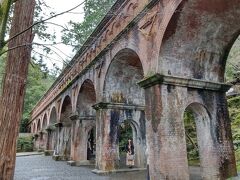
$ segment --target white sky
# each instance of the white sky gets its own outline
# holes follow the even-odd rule
[[[57,52],[61,57],[55,54],[49,55],[50,54],[46,55],[52,59],[44,58],[46,63],[47,63],[48,68],[52,68],[53,63],[54,63],[59,67],[61,68],[63,64],[62,63],[62,58],[64,59],[68,58],[70,61],[72,56],[73,58],[74,53],[72,51],[72,47],[68,46],[62,44],[58,44],[60,45],[55,45],[56,47],[62,51],[62,52],[54,48],[53,50]],[[51,7],[53,12],[58,13],[68,10],[76,6],[85,0],[45,0],[46,4]],[[64,26],[71,20],[75,22],[81,22],[83,19],[83,6],[81,6],[76,9],[71,12],[73,12],[77,14],[67,13],[50,20],[48,21]],[[55,31],[57,37],[56,42],[61,42],[61,32],[62,28],[52,25],[49,24],[49,28],[48,32],[51,33]],[[33,41],[45,44],[52,42],[41,42],[40,40],[36,39]],[[36,51],[41,52],[40,48]],[[67,57],[66,55],[70,56],[71,57]]]

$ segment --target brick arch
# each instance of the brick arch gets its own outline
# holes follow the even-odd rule
[[[82,87],[83,83],[85,83],[85,81],[89,81],[94,85],[94,89],[96,93],[97,92],[96,85],[95,73],[96,73],[94,68],[90,68],[92,69],[89,69],[88,73],[84,74],[81,78],[79,78],[73,86],[72,95],[73,101],[72,99],[73,107],[73,112],[76,112],[77,110],[77,103],[80,90]]]
[[[159,56],[158,65],[159,71],[164,74],[168,74],[176,76],[182,76],[190,78],[201,79],[211,81],[220,82],[224,82],[224,74],[226,61],[229,50],[240,32],[240,28],[239,26],[240,22],[239,18],[240,12],[240,4],[239,0],[228,1],[220,0],[216,5],[216,1],[212,0],[192,0],[188,1],[182,0],[175,10],[175,12],[165,24],[164,34],[162,35],[160,52]]]
[[[57,123],[58,119],[57,120],[58,114],[57,109],[55,105],[53,105],[50,110],[49,113],[48,124],[51,125]]]
[[[97,125],[93,124],[89,126],[85,129],[86,134],[88,135],[89,134],[91,130],[95,128],[96,130],[96,126]]]
[[[212,158],[217,155],[216,154],[214,149],[209,148],[210,146],[214,147],[215,144],[214,139],[216,138],[212,133],[213,129],[212,128],[211,116],[207,109],[207,107],[202,104],[197,102],[193,102],[186,107],[185,111],[189,111],[193,114],[194,120],[196,126],[197,142],[200,159],[201,175],[202,178],[207,178],[209,177],[208,172],[210,168],[213,172],[217,172],[220,167],[219,163],[216,159],[212,161],[211,157]],[[182,118],[184,118],[184,114],[183,113]],[[209,160],[210,161],[212,162],[210,164]]]
[[[37,127],[36,122],[35,120],[32,124],[31,133],[36,133]]]
[[[130,38],[128,39],[121,39],[119,43],[112,47],[112,49],[107,52],[105,56],[106,62],[106,68],[108,69],[110,65],[116,56],[117,56],[121,53],[126,52],[134,53],[137,57],[138,55],[139,61],[140,61],[142,65],[143,71],[144,76],[146,76],[150,68],[148,67],[149,65],[146,58],[146,51],[147,49],[140,48],[138,43],[134,41],[134,38]],[[143,41],[142,43],[147,43],[147,41]],[[106,76],[106,73],[103,75]]]
[[[69,123],[71,122],[69,118],[72,113],[72,101],[71,96],[67,95],[65,95],[63,99],[62,97],[62,102],[60,108],[60,112],[59,110],[60,119],[59,117],[60,122],[64,122]]]
[[[79,85],[78,93],[76,101],[76,110],[80,116],[90,116],[95,114],[95,110],[93,110],[92,105],[94,105],[96,102],[96,91],[93,81],[89,79],[85,79],[81,85],[80,87]]]
[[[37,127],[37,131],[38,133],[41,129],[41,119],[40,118],[36,121]]]
[[[41,129],[43,130],[47,127],[48,123],[48,116],[46,112],[45,112],[42,119]]]
[[[121,50],[114,56],[114,57],[111,61],[111,62],[108,66],[105,76],[104,80],[103,93],[104,101],[111,102],[117,102],[143,105],[145,104],[144,93],[143,89],[139,88],[141,87],[137,85],[137,81],[138,82],[144,78],[144,72],[142,64],[140,59],[137,53],[131,49],[126,48]]]

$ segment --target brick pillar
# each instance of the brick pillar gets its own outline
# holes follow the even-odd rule
[[[47,128],[46,131],[47,132],[46,135],[46,146],[45,150],[50,150],[50,140],[52,132],[52,130]]]
[[[117,144],[117,131],[118,121],[119,115],[117,111],[109,109],[106,108],[106,104],[104,103],[100,103],[93,106],[96,110],[96,168],[101,171],[110,171],[116,169],[118,165]]]
[[[225,84],[200,80],[156,74],[140,82],[140,85],[145,88],[146,98],[146,114],[147,148],[149,171],[150,180],[165,179],[189,179],[184,126],[183,121],[183,114],[187,106],[199,101],[199,107],[194,110],[197,129],[201,168],[201,175],[203,179],[225,179],[236,175],[236,168],[232,140],[230,124],[225,96],[225,92],[228,90],[229,86]]]
[[[57,160],[61,160],[60,153],[60,132],[63,125],[61,124],[63,123],[58,122],[60,123],[56,123],[53,125],[57,128],[55,129],[56,135],[56,143],[55,148],[53,154],[53,159],[57,161]]]
[[[56,139],[57,143],[56,141],[56,146],[54,150],[56,152],[53,154],[58,155],[59,155],[60,141],[60,132],[62,127],[62,123],[57,123],[55,124],[56,130]]]
[[[209,128],[203,131],[205,133],[198,137],[202,140],[202,144],[204,144],[203,148],[200,149],[200,155],[204,158],[201,158],[202,176],[205,179],[226,179],[237,175],[235,157],[234,153],[232,135],[231,130],[231,126],[228,111],[227,102],[225,96],[225,92],[214,92],[209,95],[214,98],[209,102],[208,100],[208,109],[213,110],[210,112],[211,116],[211,121],[207,125],[202,123],[202,127]],[[206,92],[204,96],[207,97]],[[206,138],[207,134],[209,138]],[[207,100],[205,97],[205,101]]]
[[[76,115],[72,115],[70,118],[72,121],[72,130],[71,153],[71,160],[76,162],[75,163],[74,165],[80,166],[83,165],[89,165],[90,163],[87,159],[87,139],[88,133],[86,129],[89,124],[95,124],[95,117],[93,116],[79,116],[75,114]]]
[[[216,112],[217,116],[216,117],[217,125],[216,127],[220,129],[219,136],[219,141],[220,145],[221,155],[220,170],[224,179],[235,176],[237,176],[237,172],[236,165],[235,156],[234,152],[232,135],[231,128],[231,124],[228,111],[227,103],[225,95],[225,93],[220,93],[218,96],[216,103],[217,110]]]
[[[189,179],[186,144],[184,125],[181,114],[179,110],[178,98],[177,100],[176,97],[167,97],[163,90],[165,85],[158,85],[158,84],[150,87],[145,90],[146,102],[146,126],[147,148],[149,171],[151,180],[166,179],[172,179],[185,180]],[[167,99],[170,102],[166,102]]]
[[[70,156],[72,161],[78,161],[78,157],[79,145],[79,139],[80,137],[76,135],[78,135],[80,131],[79,126],[79,117],[77,113],[74,113],[76,114],[72,114],[69,118],[72,120],[71,127],[71,151]]]

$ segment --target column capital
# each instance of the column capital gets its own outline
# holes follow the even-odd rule
[[[62,127],[64,125],[60,122],[56,123],[53,125],[56,127]]]
[[[146,89],[152,86],[159,84],[172,85],[184,87],[188,87],[198,89],[204,89],[208,90],[225,92],[229,90],[232,85],[230,84],[221,83],[217,82],[208,81],[197,79],[174,76],[164,75],[157,73],[140,81],[138,84],[145,89]]]
[[[55,124],[51,124],[47,126],[45,130],[48,132],[53,131],[54,131],[56,127]]]
[[[105,102],[100,102],[92,106],[95,110],[104,109],[116,109],[120,110],[118,109],[123,110],[145,110],[145,106],[143,105],[129,104],[121,103]]]
[[[79,120],[79,116],[77,112],[72,114],[68,117],[73,121]]]
[[[83,120],[86,121],[84,120],[88,121],[92,120],[96,120],[96,116],[90,115],[88,116],[81,116],[80,115],[79,120]]]

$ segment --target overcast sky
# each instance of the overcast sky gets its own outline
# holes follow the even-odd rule
[[[51,11],[54,11],[55,13],[59,13],[70,9],[76,6],[82,2],[84,1],[82,0],[45,0],[46,4],[52,8]],[[46,62],[49,68],[52,68],[53,63],[54,63],[61,68],[62,66],[62,58],[68,58],[64,55],[65,54],[72,57],[74,54],[71,47],[63,45],[57,45],[56,47],[62,51],[65,53],[63,54],[62,52],[61,52],[56,49],[54,49],[54,51],[58,51],[57,53],[62,56],[60,58],[57,54],[53,55],[48,55],[51,59],[46,58],[45,62]],[[65,25],[71,20],[75,22],[81,22],[83,19],[83,6],[81,6],[76,9],[71,12],[73,12],[77,14],[67,13],[50,20],[49,22],[53,22],[57,24],[64,25]],[[61,40],[61,28],[57,26],[52,25],[48,25],[50,26],[49,31],[51,33],[55,31],[56,33],[57,38],[56,42],[60,42]],[[35,41],[40,42],[39,40],[35,39]],[[40,49],[37,50],[40,51]]]

